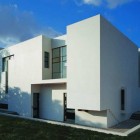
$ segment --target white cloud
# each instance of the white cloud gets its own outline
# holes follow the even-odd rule
[[[15,37],[9,37],[11,36],[7,37],[9,36],[5,37],[1,37],[0,40],[0,46],[9,46],[17,43],[21,41],[19,39]]]
[[[35,21],[33,13],[29,11],[25,11],[23,12],[19,11],[18,7],[15,3],[14,5],[2,6],[0,6],[0,47],[4,47],[12,45],[25,40],[41,34],[44,34],[50,37],[53,37],[58,35],[59,33],[55,31],[55,30],[50,27],[45,27],[39,26],[38,22],[36,21]]]
[[[100,6],[104,6],[109,8],[112,9],[125,4],[128,3],[135,1],[136,1],[140,2],[140,0],[74,0],[77,5],[88,4],[86,5]]]
[[[115,8],[119,6],[130,2],[134,1],[136,0],[106,0],[107,4],[108,7],[111,8]]]
[[[83,3],[88,4],[92,4],[93,5],[98,6],[102,4],[102,0],[83,0]]]
[[[77,4],[76,5],[80,6],[84,4],[92,5],[96,6],[100,6],[102,2],[102,0],[75,0],[73,1]]]

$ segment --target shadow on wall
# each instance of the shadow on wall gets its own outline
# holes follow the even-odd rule
[[[11,88],[11,86],[8,90],[8,95],[7,93],[8,99],[8,110],[11,111],[17,112],[19,114],[23,116],[31,116],[31,96],[28,92],[22,91],[19,87],[15,87]]]
[[[8,99],[7,94],[4,93],[1,87],[2,85],[1,86],[1,81],[2,67],[2,58],[10,55],[9,51],[5,49],[1,48],[0,49],[0,103],[7,103],[8,101]]]
[[[10,52],[8,50],[4,49],[1,49],[0,47],[0,72],[2,72],[2,58],[10,55]],[[1,77],[0,79],[1,81]]]
[[[47,89],[49,90],[47,90],[44,92],[40,93],[40,118],[45,119],[59,121],[63,121],[64,119],[64,112],[63,99],[61,97],[63,96],[60,94],[59,98],[57,93],[57,96],[54,95],[56,94],[52,95],[53,94],[51,90]]]
[[[0,103],[2,103],[7,104],[8,102],[8,97],[6,93],[5,95],[5,93],[0,91]]]
[[[64,121],[64,96],[60,93],[53,92],[52,93],[51,88],[47,87],[44,89],[43,89],[40,95],[40,118],[45,119],[59,121]],[[87,126],[96,127],[106,127],[105,124],[105,118],[101,118],[101,114],[89,111],[90,112],[80,111],[74,111],[76,112],[75,123],[78,124]],[[71,119],[69,117],[67,121],[66,119],[66,122],[73,122],[75,121]],[[98,119],[96,122],[96,118],[98,118]],[[106,112],[102,113],[102,114],[106,114],[104,113]],[[100,119],[104,119],[100,121]],[[99,119],[98,116],[100,117]],[[69,112],[71,112],[70,110]],[[107,123],[107,120],[106,121]]]
[[[75,123],[78,124],[82,125],[87,126],[98,128],[106,128],[107,126],[107,121],[105,116],[100,116],[102,115],[97,114],[93,111],[87,111],[89,112],[85,111],[78,111],[78,112],[75,117],[76,120]],[[103,118],[100,118],[101,117]]]
[[[48,107],[44,106],[44,110],[45,111],[41,110],[40,115],[41,113],[40,118],[45,119],[56,121],[58,121],[63,122],[64,120],[64,115],[63,111],[64,113],[63,106],[62,107],[61,102],[58,100],[56,100],[52,101],[51,99],[51,104],[49,105],[53,107]]]
[[[17,112],[19,115],[31,117],[32,108],[31,107],[31,94],[27,92],[23,91],[18,87],[10,87],[8,92],[10,93],[6,94],[8,99],[8,110],[11,111]],[[56,100],[58,99],[53,99],[52,95],[51,94],[46,92],[45,94],[50,94],[46,96],[42,96],[42,97],[40,100],[41,105],[40,114],[41,114],[40,118],[45,119],[57,121],[64,121],[64,101]],[[78,111],[78,113],[75,118],[76,120],[76,124],[87,126],[96,127],[101,127],[101,128],[105,127],[102,122],[101,124],[99,119],[97,122],[94,118],[94,122],[93,119],[96,115],[97,118],[97,115],[92,112]],[[41,92],[40,95],[42,94]]]
[[[53,109],[56,114],[57,115],[59,115],[61,113],[63,116],[62,112],[63,114],[63,106],[62,106],[60,101],[59,100],[55,100],[51,102],[53,103],[52,104],[54,105],[54,109]],[[57,116],[56,116],[56,117],[57,117]]]

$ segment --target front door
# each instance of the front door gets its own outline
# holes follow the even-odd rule
[[[39,93],[33,93],[33,117],[35,118],[39,118]]]

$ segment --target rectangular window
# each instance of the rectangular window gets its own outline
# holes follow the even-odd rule
[[[53,79],[64,78],[66,78],[66,64],[67,58],[66,54],[67,56],[66,50],[66,46],[61,46],[63,47],[54,48],[52,51],[52,75]]]
[[[5,85],[5,93],[8,93],[8,68],[9,70],[8,66],[9,60],[12,60],[10,59],[14,57],[14,55],[8,55],[10,56],[3,57],[2,60],[2,72],[5,72],[6,76],[5,74],[5,82],[6,80]]]
[[[8,104],[0,103],[0,108],[3,109],[8,109]]]
[[[9,57],[5,57],[3,58],[2,59],[2,71],[5,72],[6,76],[5,77],[5,82],[6,80],[5,85],[5,93],[8,93],[8,63]]]
[[[6,71],[7,68],[6,57],[4,58],[2,58],[2,70],[3,72]]]
[[[66,111],[66,118],[69,120],[75,120],[75,109],[67,108]]]
[[[49,68],[49,53],[48,52],[44,52],[44,68]]]
[[[123,89],[121,89],[121,110],[125,110],[125,90]]]

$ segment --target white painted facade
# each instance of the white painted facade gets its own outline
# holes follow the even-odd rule
[[[1,57],[3,58],[7,57],[8,65],[8,70],[1,72],[1,83],[0,104],[8,104],[8,110],[17,112],[21,116],[33,117],[37,109],[38,111],[38,117],[43,119],[59,121],[67,121],[68,116],[70,117],[74,115],[73,120],[76,124],[89,126],[106,128],[114,125],[129,118],[133,112],[140,110],[139,67],[139,60],[138,47],[124,35],[98,14],[97,16],[67,26],[67,34],[53,39],[42,36],[37,37],[18,44],[4,49],[1,52]],[[65,46],[67,49],[66,58],[62,55],[59,59],[67,59],[67,61],[62,68],[67,67],[67,77],[65,78],[53,79],[54,66],[54,62],[59,60],[53,57],[53,50]],[[125,108],[121,111],[121,89],[125,90]],[[44,67],[45,59],[44,52],[49,52],[49,68]],[[8,93],[5,93],[6,85],[8,85]],[[71,113],[66,113],[68,109]]]

